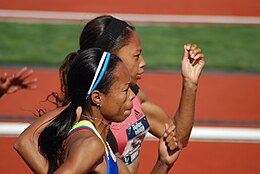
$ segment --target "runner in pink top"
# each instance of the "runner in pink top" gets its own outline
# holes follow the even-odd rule
[[[133,101],[133,108],[130,115],[127,119],[124,120],[124,122],[118,123],[113,122],[110,128],[114,135],[117,141],[119,153],[121,157],[121,158],[126,164],[130,164],[138,157],[141,146],[141,144],[146,134],[149,130],[149,124],[146,117],[141,108],[141,103],[139,98],[135,97]]]

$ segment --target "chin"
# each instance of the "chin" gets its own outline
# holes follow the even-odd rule
[[[123,117],[113,122],[119,122],[117,123],[123,122],[126,118],[127,117]]]
[[[131,113],[131,110],[128,110],[124,112],[124,116],[125,120]]]
[[[137,85],[136,84],[138,80],[139,79],[132,79],[130,83],[131,86]]]

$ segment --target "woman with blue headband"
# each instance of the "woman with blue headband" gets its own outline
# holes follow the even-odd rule
[[[127,68],[118,57],[100,49],[94,48],[85,50],[78,54],[71,64],[67,77],[67,88],[71,98],[70,104],[49,123],[40,134],[38,142],[40,152],[48,160],[48,174],[57,173],[86,173],[107,174],[130,173],[125,165],[122,161],[117,159],[106,141],[109,129],[112,122],[121,122],[129,116],[133,106],[132,101],[135,96],[130,87],[130,76]],[[151,173],[166,173],[176,159],[175,155],[169,155],[167,148],[162,139],[159,159],[155,165]],[[165,131],[166,137],[173,136],[173,132],[167,133],[170,129]]]
[[[78,52],[93,47],[97,47],[119,56],[126,65],[130,73],[131,79],[131,88],[136,95],[133,101],[133,108],[129,117],[121,123],[112,123],[111,128],[114,135],[115,139],[109,138],[110,144],[114,143],[113,150],[117,151],[119,156],[128,166],[132,173],[136,173],[139,163],[139,157],[141,145],[148,130],[153,135],[159,138],[163,135],[165,129],[164,125],[167,123],[174,126],[175,124],[178,139],[166,143],[171,148],[174,146],[180,149],[187,146],[194,120],[196,93],[200,75],[205,63],[203,54],[200,48],[193,44],[188,44],[184,45],[184,52],[182,60],[182,65],[181,72],[183,79],[182,83],[183,85],[179,106],[173,117],[169,116],[161,107],[153,103],[137,82],[141,77],[144,72],[145,62],[142,56],[142,46],[138,35],[133,26],[123,21],[110,16],[100,16],[87,23],[82,32],[80,38],[80,47]],[[31,160],[27,163],[35,163],[31,154],[37,155],[31,151],[26,150],[25,146],[31,146],[37,152],[34,141],[37,141],[37,136],[31,137],[29,132],[40,132],[41,130],[37,130],[32,126],[20,136],[27,138],[19,139],[15,147],[26,159]],[[60,70],[62,90],[64,92],[63,105],[67,105],[71,98],[66,87],[67,82],[66,77],[70,64],[78,53],[73,51],[67,58]],[[36,124],[40,125],[44,122],[45,118],[40,118]],[[138,128],[134,125],[140,125]],[[136,127],[137,131],[133,131]],[[49,114],[50,119],[52,114]],[[39,165],[39,168],[43,167]]]

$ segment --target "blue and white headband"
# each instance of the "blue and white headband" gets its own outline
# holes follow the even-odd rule
[[[110,59],[110,53],[109,53],[105,51],[104,52],[99,63],[93,79],[90,87],[87,94],[86,99],[88,99],[88,98],[92,92],[93,92],[100,81],[104,75],[106,71],[108,64],[108,63]]]

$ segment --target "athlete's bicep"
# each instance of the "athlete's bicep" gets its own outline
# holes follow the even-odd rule
[[[22,132],[17,139],[14,145],[14,148],[24,160],[31,169],[36,173],[46,173],[48,166],[47,160],[39,153],[38,148],[38,139],[40,134],[44,128],[48,125],[50,121],[58,115],[65,108],[59,108],[52,111],[51,111],[40,117],[33,123]]]

